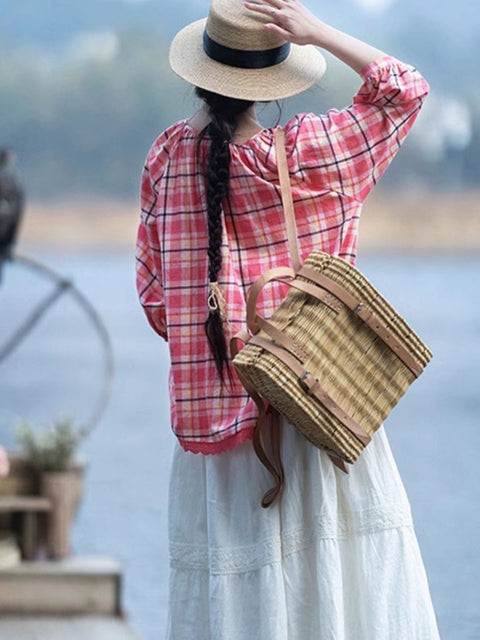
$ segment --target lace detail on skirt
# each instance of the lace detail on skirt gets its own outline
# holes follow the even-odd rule
[[[279,562],[284,558],[311,546],[319,540],[328,539],[338,540],[361,535],[366,535],[389,529],[412,525],[410,506],[403,503],[400,508],[393,503],[388,505],[381,505],[359,512],[350,522],[346,520],[336,521],[329,516],[320,514],[311,525],[283,532],[280,536],[249,545],[234,547],[225,546],[219,547],[210,547],[206,545],[170,542],[170,563],[172,567],[188,569],[207,570],[214,574],[238,573],[255,570],[272,563]]]

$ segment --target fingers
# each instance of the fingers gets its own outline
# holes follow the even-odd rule
[[[291,19],[296,13],[301,5],[297,0],[264,0],[260,2],[256,0],[252,2],[248,1],[244,2],[245,8],[259,14],[269,17],[274,22],[271,24],[276,24],[279,20],[283,22],[287,19]],[[269,23],[267,26],[272,26]]]
[[[263,28],[285,40],[294,41],[294,31],[292,21],[301,6],[298,0],[264,0],[261,2],[257,1],[251,2],[244,2],[244,6],[249,10],[269,18],[269,22],[264,24]]]
[[[272,8],[280,9],[283,5],[283,0],[262,0],[262,3],[256,0],[250,1],[244,2],[244,5],[253,10],[258,10],[258,12],[269,13],[271,12]]]
[[[248,9],[258,14],[268,17],[272,21],[264,25],[268,30],[280,36],[284,37],[286,32],[277,25],[276,22],[281,16],[280,11],[284,6],[284,2],[281,0],[264,0],[268,4],[256,2],[244,2],[244,6]]]
[[[283,4],[281,0],[265,0],[265,2],[261,4],[257,2],[244,2],[244,6],[248,9],[262,15],[269,16],[274,16],[276,11],[280,10],[282,8]]]
[[[266,29],[282,38],[282,39],[290,41],[291,39],[291,33],[290,33],[284,29],[273,23],[269,23],[265,25]]]

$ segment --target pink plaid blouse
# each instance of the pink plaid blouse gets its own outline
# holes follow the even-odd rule
[[[151,148],[143,171],[141,189],[141,211],[136,250],[137,289],[141,304],[153,329],[168,342],[171,360],[169,383],[171,426],[184,449],[205,454],[217,453],[231,448],[251,437],[257,418],[257,408],[234,373],[234,384],[227,392],[221,387],[204,330],[207,313],[208,273],[206,203],[204,170],[209,142],[203,139],[197,150],[197,134],[185,120],[170,127],[160,135]],[[320,249],[355,263],[358,226],[363,201],[389,165],[413,124],[429,88],[423,77],[412,67],[388,56],[367,66],[362,73],[363,83],[350,106],[342,110],[331,109],[326,115],[301,114],[292,118],[284,128],[302,262],[313,249]],[[232,333],[246,328],[246,295],[251,284],[267,269],[291,265],[280,194],[272,129],[264,129],[244,143],[231,143],[230,193],[223,206],[222,268],[219,274],[219,285],[224,291]],[[289,289],[285,284],[272,283],[263,292],[257,309],[268,318]]]

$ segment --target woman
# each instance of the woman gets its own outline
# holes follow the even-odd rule
[[[312,446],[286,422],[282,423],[282,454],[286,478],[282,497],[266,510],[259,503],[271,480],[253,452],[251,438],[257,416],[256,408],[229,363],[228,339],[245,326],[245,297],[251,283],[267,269],[291,264],[279,191],[273,129],[263,129],[256,118],[255,103],[298,94],[322,77],[326,63],[317,46],[330,52],[360,74],[363,83],[349,108],[324,115],[300,114],[288,121],[284,130],[302,261],[314,247],[355,262],[358,220],[363,201],[387,167],[412,126],[429,86],[415,69],[321,22],[296,0],[269,0],[244,4],[238,0],[213,0],[208,19],[187,26],[173,40],[169,60],[174,71],[195,86],[205,105],[190,119],[176,123],[158,137],[148,155],[142,179],[142,210],[137,242],[137,284],[141,303],[154,330],[168,342],[171,357],[170,388],[172,427],[177,438],[171,473],[169,501],[170,573],[169,639],[182,640],[435,640],[438,633],[427,581],[412,522],[410,506],[382,426],[348,475],[336,468],[326,454]],[[277,283],[266,290],[258,309],[268,317],[282,299],[285,285]]]

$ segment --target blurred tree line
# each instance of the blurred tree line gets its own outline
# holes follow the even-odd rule
[[[70,195],[136,198],[141,167],[149,147],[158,133],[168,125],[191,113],[196,103],[192,88],[175,77],[168,68],[167,41],[158,35],[143,31],[125,30],[117,33],[113,55],[104,58],[65,56],[56,58],[43,56],[36,50],[0,51],[0,146],[15,148],[19,159],[19,165],[28,193],[35,198],[63,197]],[[387,173],[381,184],[387,187],[403,187],[423,185],[433,188],[473,188],[478,186],[480,170],[480,89],[473,83],[467,87],[457,110],[441,119],[433,106],[422,118],[395,163],[395,171]],[[350,70],[333,63],[333,70],[322,79],[319,86],[281,105],[281,122],[297,111],[323,111],[348,104],[360,81]],[[272,126],[280,114],[275,104],[265,108],[260,120],[267,126]],[[460,125],[462,104],[468,108],[468,131]]]
[[[110,60],[59,60],[39,59],[36,52],[22,51],[12,56],[0,56],[0,144],[15,148],[29,193],[39,197],[52,196],[67,193],[117,195],[122,197],[136,193],[140,168],[154,132],[168,124],[177,107],[178,91],[173,90],[171,74],[167,74],[165,45],[153,37],[149,38],[144,34],[120,34],[118,53]]]

